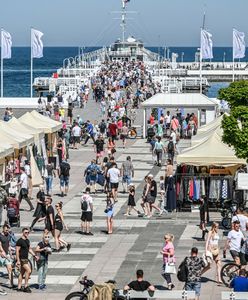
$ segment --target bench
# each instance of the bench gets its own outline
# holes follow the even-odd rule
[[[232,292],[228,291],[230,292],[222,292],[222,298],[220,299],[225,300],[247,300],[248,298],[248,292],[236,292],[230,291]]]
[[[154,292],[148,291],[140,292],[132,290],[130,290],[126,292],[122,290],[118,290],[118,292],[117,296],[121,296],[128,300],[134,298],[139,299],[139,298],[156,299],[171,299],[184,300],[195,299],[195,293],[194,291],[176,290],[171,291],[167,290],[155,290]]]

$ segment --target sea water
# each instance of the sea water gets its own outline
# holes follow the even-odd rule
[[[4,59],[4,97],[26,97],[30,96],[30,48],[26,47],[12,47],[12,59]],[[78,55],[79,51],[79,47],[44,47],[44,57],[39,59],[33,59],[33,78],[38,77],[50,77],[59,68],[63,66],[63,59],[70,57],[74,57]],[[197,51],[197,47],[171,47],[169,53],[169,57],[172,52],[178,53],[178,63],[183,59],[184,62],[190,62],[195,60],[195,52]],[[222,62],[223,60],[227,61],[231,61],[232,57],[232,48],[224,47],[217,47],[213,49],[214,55],[214,59],[211,61],[217,61]],[[211,83],[211,87],[208,92],[208,96],[213,97],[217,96],[219,88],[227,86],[227,82]],[[162,55],[166,52],[163,47],[146,47],[149,49]],[[82,50],[85,52],[90,52],[101,47],[86,47]]]

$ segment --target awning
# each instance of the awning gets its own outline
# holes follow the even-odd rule
[[[11,145],[12,146],[16,149],[20,149],[29,145],[33,143],[35,141],[34,140],[33,136],[21,132],[13,129],[9,126],[7,122],[1,121],[0,124],[0,138],[1,142],[6,142],[6,143]]]
[[[158,93],[142,103],[141,102],[141,107],[144,108],[163,108],[161,107],[170,108],[185,108],[189,107],[190,108],[213,107],[217,107],[217,104],[205,95],[198,93]]]
[[[42,129],[44,132],[45,133],[52,133],[57,131],[57,125],[55,126],[51,124],[48,121],[48,120],[43,121],[38,118],[35,118],[31,113],[27,112],[19,118],[19,122],[20,121],[23,123],[38,129]]]
[[[10,145],[0,142],[0,159],[5,158],[5,157],[10,155],[14,152],[14,148]]]
[[[53,132],[59,131],[62,127],[62,123],[54,120],[46,116],[44,116],[39,113],[35,110],[33,110],[30,114],[34,117],[42,121],[47,123],[47,122],[53,126],[52,129],[53,127]]]
[[[226,144],[222,142],[221,137],[216,131],[210,137],[201,143],[186,150],[181,154],[177,156],[177,164],[184,164],[196,166],[221,166],[226,167],[230,166],[246,164],[246,162],[244,159],[240,159],[236,157],[234,149],[230,147]]]
[[[14,117],[12,117],[7,123],[13,130],[20,131],[23,133],[31,135],[34,137],[34,141],[36,145],[39,144],[41,139],[44,138],[44,131],[41,129],[36,128],[32,127],[32,124],[26,125],[28,124],[23,123],[18,119],[17,119]]]

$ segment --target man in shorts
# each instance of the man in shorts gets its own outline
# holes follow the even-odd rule
[[[61,197],[63,197],[67,195],[69,187],[70,168],[70,164],[65,160],[64,159],[60,165],[59,175],[60,181],[60,185]]]
[[[3,226],[3,229],[0,235],[0,266],[5,267],[6,267],[8,273],[9,281],[9,285],[8,283],[9,288],[13,288],[13,281],[12,264],[13,260],[12,259],[12,254],[10,244],[10,240],[9,233],[10,227],[9,225],[5,223]],[[0,296],[1,294],[1,289],[0,291]]]
[[[132,178],[134,175],[134,168],[132,163],[131,158],[130,156],[127,156],[126,161],[122,163],[121,171],[122,179],[123,189],[123,193],[124,193],[128,190],[128,186],[131,184]]]
[[[78,145],[80,144],[81,130],[81,129],[78,124],[79,123],[75,123],[75,125],[72,129],[73,143],[73,147],[74,149],[78,149]]]
[[[102,135],[99,135],[95,142],[95,147],[96,157],[96,161],[97,163],[101,163],[101,158],[103,157],[104,153],[104,140]]]
[[[109,176],[110,186],[112,191],[113,197],[115,202],[117,202],[118,189],[119,183],[120,171],[117,167],[117,165],[115,162],[111,165],[113,166],[108,170],[107,175],[108,178]]]
[[[81,208],[82,212],[81,219],[82,223],[81,224],[82,230],[82,234],[89,235],[93,235],[93,234],[90,230],[90,225],[93,219],[93,200],[91,196],[90,195],[90,189],[91,188],[87,187],[84,194],[82,195],[81,200]]]
[[[207,266],[207,262],[204,262],[203,258],[198,256],[198,249],[194,246],[191,250],[191,256],[186,258],[186,264],[188,271],[187,281],[185,283],[185,290],[188,291],[195,291],[196,295],[196,296],[195,300],[199,300],[201,287],[201,278],[202,270]]]
[[[240,257],[241,247],[241,243],[244,239],[244,236],[241,230],[240,229],[240,223],[238,220],[233,222],[233,228],[228,234],[227,239],[224,250],[224,252],[225,254],[228,247],[231,255],[236,264],[240,265]]]
[[[31,273],[31,269],[29,263],[28,257],[29,253],[37,260],[40,259],[35,254],[30,245],[30,242],[28,238],[29,233],[29,229],[27,228],[23,228],[22,230],[22,234],[21,238],[17,241],[16,246],[16,258],[17,262],[16,265],[21,268],[20,269],[20,274],[18,278],[18,286],[17,291],[20,292],[30,293],[32,292],[29,286],[28,287],[28,283]],[[23,290],[22,288],[22,281],[25,274],[25,282]]]

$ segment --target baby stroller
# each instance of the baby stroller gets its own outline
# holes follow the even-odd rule
[[[14,225],[15,225],[18,227],[20,227],[20,214],[19,209],[20,205],[19,201],[16,197],[16,194],[10,194],[7,201],[7,215],[8,221],[11,227]]]

